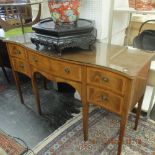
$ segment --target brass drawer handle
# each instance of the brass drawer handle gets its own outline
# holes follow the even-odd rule
[[[66,73],[70,73],[70,69],[68,68],[64,68],[64,72]]]
[[[17,49],[15,50],[15,54],[20,55],[21,53],[21,51]]]
[[[101,100],[103,101],[107,101],[108,99],[109,98],[105,95],[101,95]]]
[[[38,61],[36,57],[33,57],[32,60],[37,63]]]
[[[24,64],[19,64],[19,67],[22,69],[24,69]]]
[[[104,82],[109,82],[109,79],[107,77],[103,77],[100,79]]]

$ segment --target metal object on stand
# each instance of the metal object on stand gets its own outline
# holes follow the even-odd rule
[[[93,44],[95,43],[97,34],[97,30],[94,27],[94,22],[90,20],[80,19],[74,24],[70,24],[62,23],[62,25],[56,25],[54,21],[51,20],[53,19],[46,19],[34,25],[33,24],[32,28],[35,32],[35,33],[31,38],[32,43],[35,44],[37,49],[39,49],[40,45],[42,45],[48,48],[48,49],[53,48],[55,49],[59,56],[60,55],[61,55],[63,49],[73,47],[78,47],[84,49],[90,49]]]

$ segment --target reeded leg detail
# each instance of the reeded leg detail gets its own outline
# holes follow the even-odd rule
[[[118,143],[118,150],[117,155],[121,155],[122,148],[123,140],[125,132],[125,127],[127,122],[127,118],[123,118],[122,116],[120,124],[120,131]]]
[[[22,104],[24,104],[23,96],[22,93],[19,79],[18,74],[17,72],[13,71],[13,74],[15,82],[19,96]]]
[[[88,122],[89,108],[89,104],[84,103],[83,106],[83,129],[84,137],[84,141],[87,141],[88,139]]]
[[[143,101],[144,95],[143,95],[138,102],[138,106],[136,114],[136,118],[135,123],[134,130],[137,130],[138,122],[141,112],[142,103]]]
[[[36,77],[34,74],[31,79],[32,85],[33,90],[36,101],[36,105],[37,111],[41,116],[41,111],[40,100],[39,93],[36,82]]]

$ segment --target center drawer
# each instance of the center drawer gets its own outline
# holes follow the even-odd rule
[[[122,94],[124,94],[125,85],[126,79],[124,77],[120,76],[119,75],[103,69],[94,68],[90,67],[88,67],[87,70],[87,83],[93,85],[99,86],[102,87],[106,87],[111,90],[113,90],[118,93],[118,92]]]
[[[30,64],[34,66],[34,67],[44,71],[49,72],[50,71],[50,67],[49,60],[47,57],[31,52],[28,53],[29,62]]]
[[[121,114],[122,110],[122,108],[123,98],[114,94],[109,91],[106,91],[102,89],[90,86],[87,86],[87,100],[89,103],[93,103],[93,104],[104,108],[111,111],[112,112],[114,112],[118,114]]]
[[[68,62],[64,62],[60,60],[61,61],[54,60],[50,60],[50,69],[53,74],[60,77],[73,80],[76,81],[81,81],[81,67],[82,66],[78,65]]]

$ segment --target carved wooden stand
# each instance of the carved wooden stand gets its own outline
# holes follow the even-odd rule
[[[32,29],[36,32],[31,39],[32,43],[35,44],[38,50],[41,44],[49,49],[54,48],[58,53],[58,55],[61,55],[63,49],[73,47],[79,47],[83,49],[90,49],[93,44],[94,43],[95,43],[97,32],[95,28],[92,26],[94,25],[92,21],[83,19],[79,19],[76,24],[67,24],[57,25],[51,20],[53,19],[47,19],[33,26]]]

